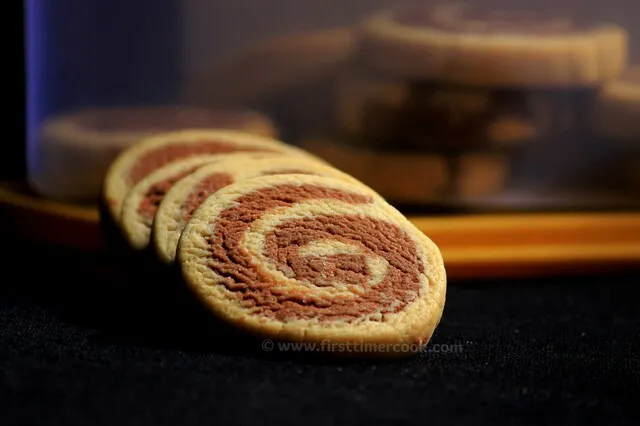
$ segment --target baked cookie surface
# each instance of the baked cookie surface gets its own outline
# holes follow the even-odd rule
[[[349,352],[360,354],[374,352],[378,355],[406,355],[421,350],[430,338],[442,315],[446,290],[446,275],[440,251],[432,241],[378,195],[367,188],[334,178],[292,174],[252,178],[224,187],[202,204],[185,227],[179,242],[177,260],[187,285],[207,308],[222,320],[263,337],[316,344],[318,350],[330,350],[340,344],[349,345]]]
[[[178,181],[166,194],[159,205],[153,224],[152,237],[154,248],[160,260],[169,264],[174,262],[179,238],[184,227],[200,204],[217,191],[230,184],[254,177],[282,174],[306,174],[320,176],[327,176],[351,182],[357,185],[361,183],[354,178],[330,166],[325,165],[285,155],[272,155],[260,158],[243,154],[233,154],[224,159],[201,167]]]

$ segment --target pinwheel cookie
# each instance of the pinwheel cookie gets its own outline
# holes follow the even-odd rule
[[[454,155],[446,155],[435,152],[405,152],[388,149],[384,151],[351,146],[343,140],[334,140],[326,138],[308,138],[301,143],[302,147],[326,159],[340,169],[358,179],[375,190],[391,202],[410,205],[429,204],[476,199],[499,193],[505,186],[511,169],[511,158],[501,151],[475,151],[461,152]]]
[[[241,155],[203,166],[179,181],[167,192],[159,206],[153,225],[152,239],[154,247],[159,258],[164,262],[170,264],[175,261],[176,250],[179,238],[185,225],[202,202],[217,191],[229,184],[253,177],[282,174],[304,174],[333,177],[357,184],[363,185],[354,178],[332,167],[314,162],[306,161],[290,156],[275,156],[263,158],[247,158]]]
[[[378,13],[366,20],[361,27],[361,43],[359,55],[363,62],[377,69],[401,76],[484,86],[549,87],[590,87],[616,77],[624,69],[627,59],[627,35],[624,29],[612,24],[591,24],[576,22],[566,16],[545,16],[541,13],[518,9],[492,9],[461,2],[441,2],[435,5],[420,5]]]
[[[241,153],[234,153],[211,155],[200,155],[173,162],[154,171],[131,188],[124,199],[119,224],[127,242],[134,250],[144,250],[149,246],[152,225],[159,207],[165,196],[177,182],[193,173],[205,164],[222,162],[234,159],[239,159],[235,166],[241,167],[242,163],[253,159],[274,157],[279,158],[285,155],[266,152],[246,152]],[[293,157],[286,155],[287,158]]]
[[[175,161],[201,155],[220,154],[238,152],[266,152],[284,154],[316,159],[306,152],[284,143],[273,139],[243,132],[218,130],[183,130],[153,136],[143,140],[120,154],[108,169],[104,182],[103,195],[105,204],[113,222],[118,223],[120,216],[123,199],[131,188],[155,170]]]
[[[129,107],[93,109],[72,112],[51,118],[44,123],[41,131],[37,150],[32,182],[38,191],[50,197],[76,199],[97,199],[100,194],[102,182],[107,169],[118,154],[140,140],[158,133],[186,128],[222,128],[239,130],[271,137],[275,136],[277,131],[269,118],[257,112],[241,110],[213,110],[190,107],[159,107]]]
[[[421,350],[431,337],[441,317],[445,300],[446,276],[440,251],[432,241],[378,195],[365,187],[335,178],[292,174],[252,178],[226,186],[204,202],[189,221],[179,241],[177,259],[187,285],[208,309],[224,321],[261,336],[274,339],[310,343],[309,350],[365,355],[407,355]]]

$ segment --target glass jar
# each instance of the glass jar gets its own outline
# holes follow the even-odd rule
[[[235,1],[121,0],[61,0],[56,2],[26,1],[28,100],[28,180],[35,191],[45,197],[75,202],[94,202],[99,196],[105,171],[119,152],[148,135],[181,128],[245,128],[238,116],[258,114],[273,124],[273,136],[307,149],[366,183],[402,209],[542,210],[636,208],[640,199],[640,80],[636,69],[640,55],[640,7],[635,0],[615,0],[585,3],[577,0],[561,0],[556,2],[487,0],[465,3],[456,2],[356,1],[327,3],[320,0]]]

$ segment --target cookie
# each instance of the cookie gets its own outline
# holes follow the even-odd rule
[[[350,145],[348,141],[325,138],[308,138],[301,144],[303,148],[325,159],[338,168],[363,182],[391,202],[399,204],[416,205],[427,205],[478,198],[495,195],[506,187],[511,170],[512,156],[508,151],[499,150],[467,151],[453,153],[446,151],[415,152],[369,149]]]
[[[538,120],[533,107],[537,94],[526,91],[503,91],[487,88],[457,86],[430,82],[409,81],[383,74],[359,69],[353,69],[344,73],[336,87],[335,118],[338,127],[345,135],[365,140],[370,144],[393,145],[395,149],[402,148],[428,149],[436,147],[440,149],[460,149],[487,146],[512,146],[533,140],[537,136],[550,132],[553,124]],[[547,109],[557,111],[560,103],[549,97]]]
[[[507,155],[499,153],[465,153],[457,157],[453,166],[454,170],[452,173],[455,177],[452,182],[452,187],[453,196],[461,200],[466,200],[479,198],[498,193],[505,187],[510,170],[511,159]]]
[[[254,159],[264,159],[285,157],[291,159],[290,155],[256,152],[248,153],[233,153],[213,155],[201,155],[177,161],[166,165],[154,171],[140,181],[129,190],[122,204],[122,210],[119,224],[127,242],[135,250],[140,251],[146,249],[149,245],[153,223],[161,203],[166,195],[176,183],[189,176],[205,165],[232,160],[240,160],[235,163],[236,167],[242,167],[242,163],[247,163]]]
[[[361,26],[358,56],[362,62],[374,68],[407,78],[430,79],[468,85],[522,87],[591,87],[618,76],[626,66],[628,37],[625,29],[612,24],[584,23],[574,21],[566,16],[546,16],[541,12],[518,9],[492,9],[461,2],[449,2],[435,5],[416,5],[390,11],[379,12],[364,21]]]
[[[213,110],[190,107],[162,107],[131,107],[92,109],[72,112],[51,118],[43,124],[38,141],[31,180],[35,190],[48,197],[66,199],[95,199],[99,197],[103,178],[108,167],[118,154],[143,138],[159,133],[187,128],[228,128],[275,138],[278,132],[269,118],[260,113],[246,110]]]
[[[293,174],[252,178],[229,185],[206,200],[195,213],[185,228],[178,245],[177,260],[187,286],[213,314],[230,324],[260,336],[274,339],[310,343],[309,350],[365,355],[407,355],[421,350],[431,337],[442,315],[446,290],[446,275],[441,253],[435,244],[381,197],[365,187],[335,178]]]
[[[222,188],[232,183],[254,177],[281,174],[306,174],[320,176],[327,176],[345,180],[357,184],[361,184],[356,179],[332,167],[314,162],[305,161],[289,156],[278,156],[250,159],[240,156],[219,161],[202,167],[180,180],[167,192],[159,206],[153,225],[152,239],[154,247],[159,259],[165,263],[170,264],[174,263],[178,241],[184,227],[195,211],[204,200]]]
[[[183,130],[153,136],[143,140],[121,153],[108,169],[104,182],[103,197],[112,220],[117,223],[120,217],[123,199],[133,186],[157,169],[172,162],[190,157],[206,154],[220,154],[236,152],[268,152],[300,156],[320,161],[302,150],[273,139],[243,132],[218,130]]]
[[[594,115],[599,136],[607,141],[610,150],[618,152],[617,159],[611,167],[614,175],[622,177],[622,185],[631,187],[636,191],[640,190],[640,67],[631,67],[619,79],[606,85],[599,94],[594,111]]]
[[[334,140],[327,138],[310,138],[303,141],[301,146],[307,150],[327,160],[336,167],[361,181],[394,203],[420,204],[437,202],[447,195],[451,182],[448,159],[443,155],[435,152],[429,153],[382,151],[351,146],[344,140]]]
[[[336,28],[275,37],[256,43],[234,53],[217,64],[204,75],[189,81],[184,92],[185,99],[192,103],[209,106],[240,106],[253,105],[282,92],[314,84],[330,76],[340,67],[351,58],[355,43],[354,31],[350,28]]]

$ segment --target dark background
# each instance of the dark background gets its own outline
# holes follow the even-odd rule
[[[26,128],[25,111],[26,105],[25,101],[26,89],[24,40],[23,33],[23,20],[24,16],[22,2],[14,1],[6,4],[3,8],[6,15],[6,26],[7,34],[3,40],[4,50],[4,67],[6,90],[4,91],[8,114],[3,124],[5,128],[5,135],[0,156],[0,180],[25,178],[26,172],[25,138]]]

